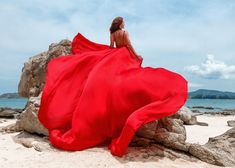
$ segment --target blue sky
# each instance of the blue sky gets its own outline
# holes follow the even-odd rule
[[[229,0],[224,1],[218,0],[121,0],[117,1],[99,0],[86,0],[70,1],[62,0],[58,1],[54,0],[47,1],[35,0],[12,0],[10,1],[0,1],[0,19],[1,23],[0,32],[0,93],[11,92],[16,92],[20,78],[22,68],[24,64],[29,58],[39,53],[48,49],[49,44],[65,39],[71,39],[79,32],[92,41],[105,44],[109,44],[109,28],[113,18],[117,16],[122,16],[125,20],[125,28],[129,33],[130,38],[135,49],[144,58],[143,67],[149,66],[154,67],[163,67],[181,74],[189,81],[189,91],[193,91],[201,88],[235,92],[235,0]]]

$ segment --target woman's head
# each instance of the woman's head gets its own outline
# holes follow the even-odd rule
[[[110,32],[111,34],[116,31],[120,29],[124,28],[124,24],[125,26],[123,18],[119,16],[115,18],[114,18],[111,25],[110,30]]]

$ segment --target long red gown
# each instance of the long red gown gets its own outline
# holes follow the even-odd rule
[[[132,139],[135,132],[140,126],[149,122],[155,120],[172,115],[178,111],[186,102],[188,94],[187,80],[181,75],[175,72],[160,67],[156,68],[150,67],[141,67],[142,61],[138,60],[132,51],[125,46],[118,48],[111,48],[107,45],[95,43],[87,39],[79,32],[74,38],[72,42],[72,54],[55,58],[48,62],[46,76],[46,82],[43,89],[38,116],[39,120],[49,131],[49,139],[52,145],[60,149],[73,151],[86,149],[109,141],[108,148],[113,155],[121,157],[126,153],[129,144]]]

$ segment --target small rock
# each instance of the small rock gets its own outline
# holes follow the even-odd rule
[[[228,120],[227,122],[228,126],[233,127],[235,127],[235,120]]]
[[[178,111],[178,112],[171,116],[171,117],[181,119],[184,123],[186,125],[193,125],[208,126],[208,123],[202,122],[197,121],[197,120],[196,116],[199,115],[203,115],[201,114],[195,114],[188,108],[184,106]]]

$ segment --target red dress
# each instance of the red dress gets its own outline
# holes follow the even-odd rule
[[[141,67],[142,61],[138,60],[132,51],[125,46],[118,48],[111,48],[107,45],[95,43],[87,39],[79,32],[74,38],[72,42],[72,54],[55,58],[48,62],[46,76],[46,82],[43,89],[38,116],[39,120],[49,131],[49,139],[52,145],[60,149],[73,151],[82,150],[96,146],[105,142],[109,142],[108,147],[112,154],[121,157],[126,153],[129,144],[132,139],[135,132],[140,126],[149,122],[155,120],[172,115],[178,111],[186,102],[188,94],[187,80],[179,74],[161,67],[156,68],[150,67]]]

